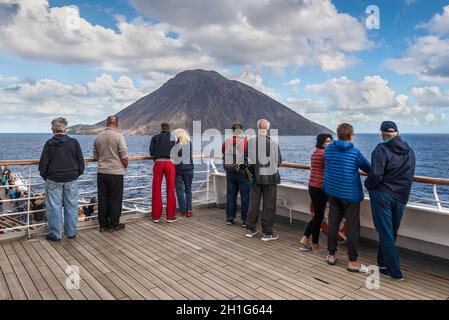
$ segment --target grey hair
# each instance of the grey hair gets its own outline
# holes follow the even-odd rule
[[[65,132],[68,126],[68,123],[66,119],[62,117],[59,117],[51,121],[51,128],[53,132],[58,133]]]
[[[264,119],[261,119],[257,121],[257,128],[260,129],[264,129],[269,130],[270,128],[270,122],[268,120]],[[266,122],[267,124],[267,128],[260,128],[260,126],[262,122]]]

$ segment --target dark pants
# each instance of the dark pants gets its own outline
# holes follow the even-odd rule
[[[309,238],[312,234],[312,244],[318,244],[319,240],[319,236],[324,215],[328,199],[328,197],[322,189],[314,187],[309,187],[309,194],[312,201],[313,208],[314,212],[314,216],[313,217],[308,224],[305,230],[304,235]]]
[[[271,235],[273,232],[273,227],[276,214],[277,186],[276,184],[266,184],[268,185],[256,184],[255,183],[251,185],[250,200],[250,205],[247,219],[246,221],[247,229],[254,231],[259,218],[260,208],[260,203],[263,198],[263,207],[261,216],[262,230],[263,234]]]
[[[98,173],[97,177],[98,197],[98,215],[99,223],[101,228],[108,228],[106,227],[114,228],[119,224],[122,208],[123,192],[124,182],[123,175],[115,175]]]
[[[237,196],[240,191],[241,203],[241,218],[242,222],[246,222],[249,204],[251,183],[246,179],[245,173],[226,173],[227,185],[227,195],[226,218],[228,220],[236,218],[237,202]]]
[[[388,194],[378,191],[373,190],[369,192],[373,221],[376,229],[379,234],[379,241],[377,262],[379,267],[386,267],[390,273],[394,278],[402,278],[402,274],[400,268],[400,260],[396,245],[397,233],[400,226],[405,206],[405,204],[393,198]]]
[[[188,171],[184,171],[176,172],[175,184],[176,194],[179,209],[181,213],[185,213],[187,211],[192,211],[192,183],[194,175],[193,169]]]
[[[349,261],[353,262],[357,261],[360,231],[360,203],[354,203],[338,199],[333,197],[329,197],[328,236],[328,248],[329,254],[334,255],[337,250],[337,239],[341,221],[342,221],[343,217],[346,219],[348,253]]]

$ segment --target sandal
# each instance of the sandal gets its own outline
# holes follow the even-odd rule
[[[337,258],[336,257],[331,255],[327,255],[326,262],[327,260],[327,264],[332,266],[336,265]],[[329,258],[332,257],[334,257],[334,260],[333,261]]]
[[[347,267],[347,271],[355,273],[369,273],[370,271],[368,267],[368,266],[361,264],[359,268],[355,269]]]

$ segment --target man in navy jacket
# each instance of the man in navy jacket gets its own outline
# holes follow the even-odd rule
[[[176,171],[174,162],[171,156],[171,152],[177,141],[176,137],[170,133],[170,127],[168,123],[161,123],[161,133],[158,134],[152,137],[149,150],[151,155],[154,159],[152,189],[152,218],[155,223],[159,223],[163,208],[161,187],[164,175],[166,180],[166,194],[167,198],[166,207],[167,222],[171,223],[176,221],[176,208],[175,185],[175,179]]]
[[[402,219],[404,209],[408,201],[410,193],[415,170],[415,156],[411,147],[403,140],[399,134],[396,124],[391,121],[384,121],[380,127],[383,143],[378,144],[372,153],[371,170],[365,182],[365,187],[369,190],[373,220],[376,228],[379,234],[379,242],[377,262],[380,269],[380,273],[397,280],[403,279],[400,267],[399,257],[396,246],[397,233]]]
[[[39,164],[39,168],[40,174],[45,181],[45,195],[48,223],[48,234],[47,239],[50,241],[59,241],[61,238],[61,230],[63,223],[65,235],[69,238],[73,238],[76,236],[78,217],[78,178],[83,174],[85,167],[83,156],[80,146],[77,140],[66,135],[66,131],[68,124],[65,118],[56,118],[51,123],[54,136],[46,142],[42,152]],[[64,222],[62,218],[64,212]]]

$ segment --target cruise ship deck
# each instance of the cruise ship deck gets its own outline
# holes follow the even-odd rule
[[[127,222],[124,231],[99,233],[97,227],[88,227],[80,230],[76,238],[53,243],[46,241],[44,236],[0,241],[0,299],[232,299],[449,299],[449,277],[402,260],[405,281],[399,282],[380,277],[380,289],[367,289],[365,285],[367,274],[354,274],[346,271],[346,248],[342,244],[337,255],[339,260],[336,266],[328,266],[325,262],[325,254],[300,253],[298,249],[298,230],[294,231],[287,225],[278,222],[275,226],[281,237],[278,241],[262,242],[259,237],[249,239],[244,237],[245,231],[240,225],[225,226],[223,209],[203,207],[194,211],[193,218],[179,218],[177,223],[168,224],[163,221],[156,225],[148,217]],[[80,268],[80,290],[66,289],[66,269],[70,264]],[[361,263],[375,264],[375,248],[363,245],[360,251]]]

